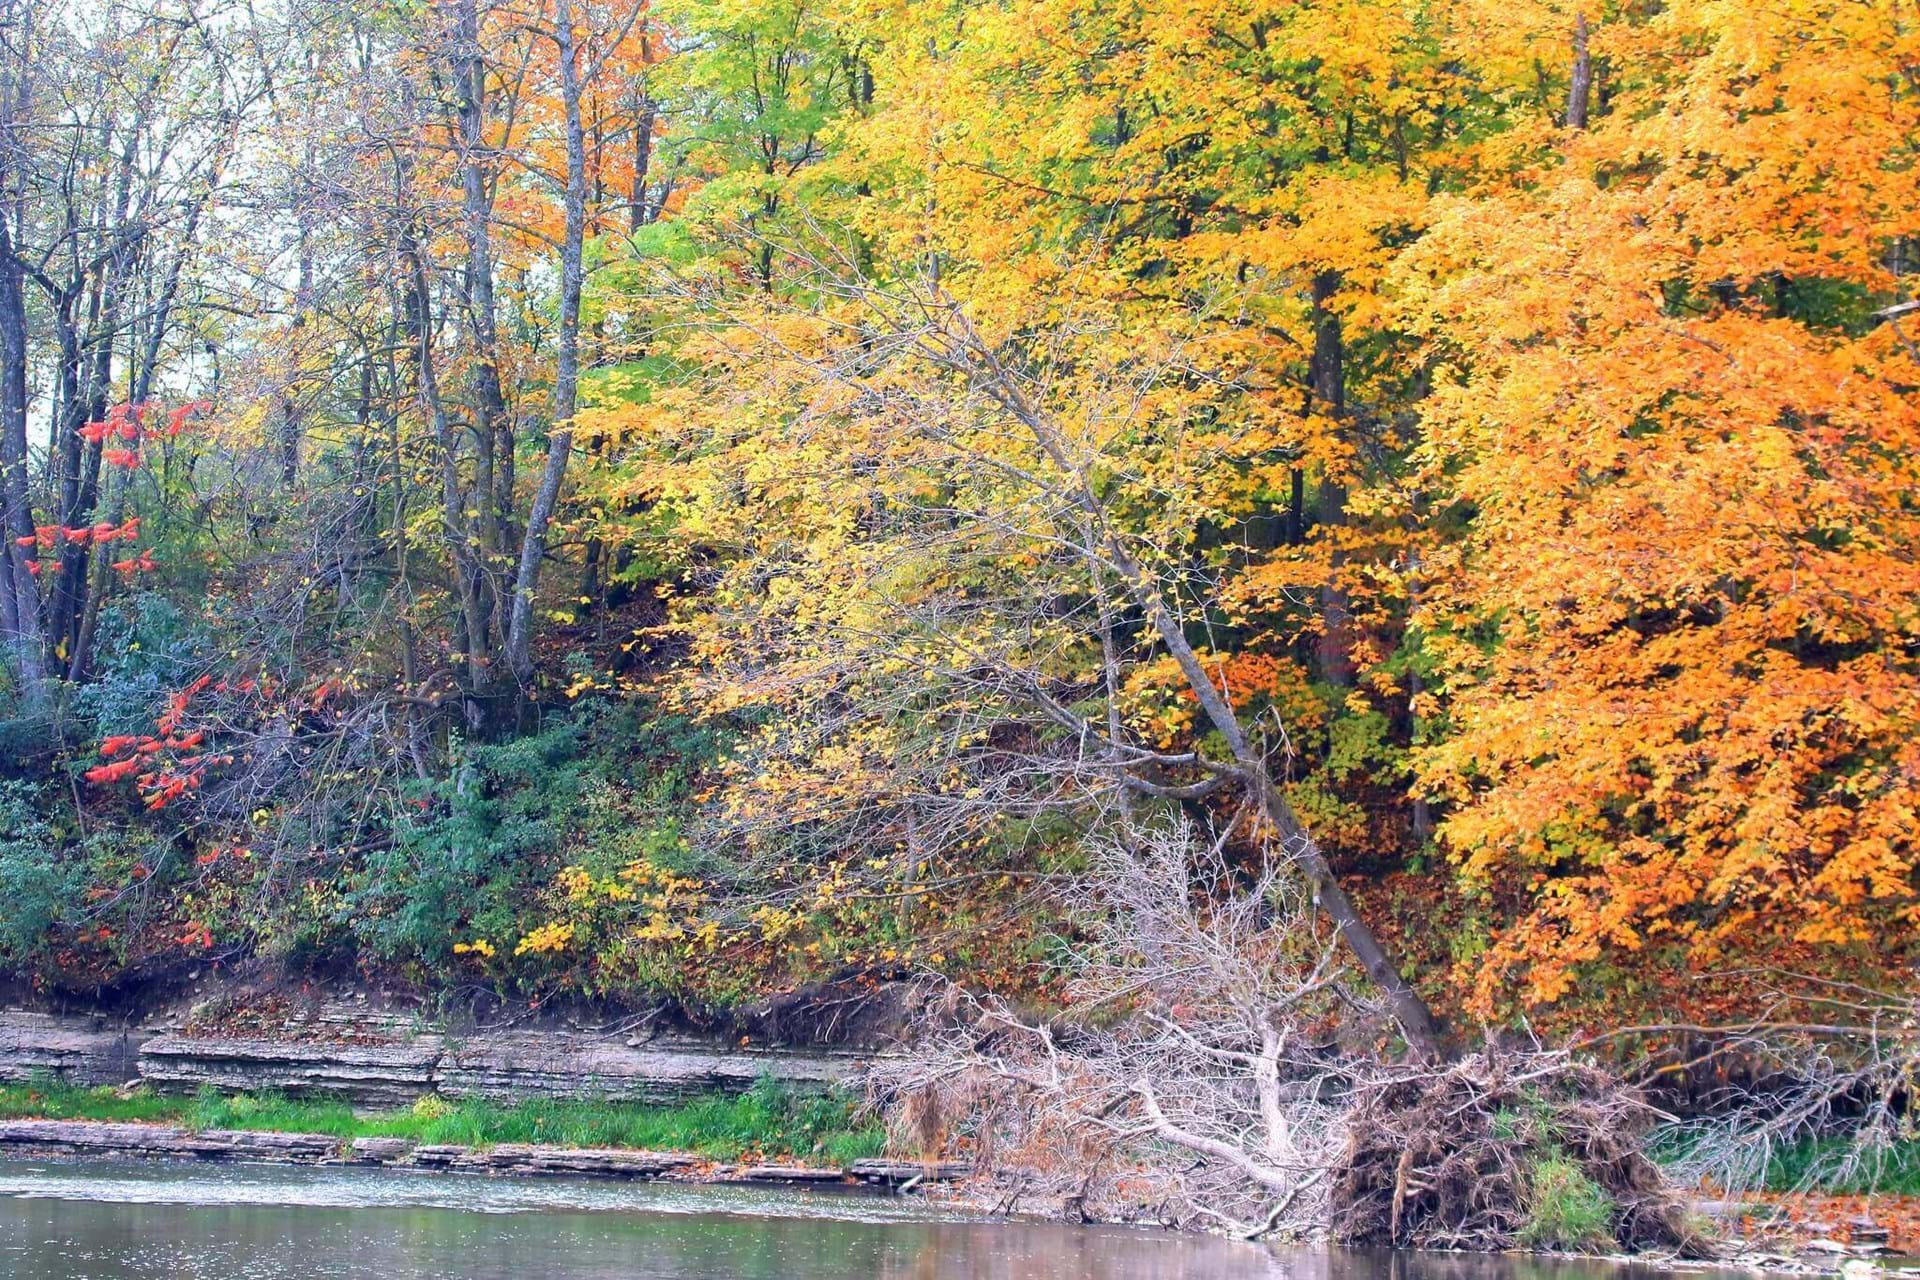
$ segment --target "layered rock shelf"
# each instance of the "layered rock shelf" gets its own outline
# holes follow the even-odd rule
[[[667,1103],[707,1093],[742,1091],[764,1076],[793,1088],[817,1089],[848,1081],[859,1073],[858,1057],[838,1052],[738,1048],[677,1037],[639,1038],[559,1027],[449,1033],[381,1015],[329,1007],[314,1016],[289,1022],[283,1034],[240,1036],[198,1033],[189,1026],[115,1026],[99,1018],[0,1010],[0,1081],[47,1076],[84,1085],[142,1083],[160,1092],[191,1093],[208,1086],[223,1092],[278,1092],[289,1096],[338,1098],[363,1107],[399,1108],[426,1094],[503,1101],[540,1097]]]
[[[964,1178],[969,1166],[953,1162],[920,1163],[879,1159],[860,1160],[844,1167],[711,1162],[693,1154],[606,1148],[587,1149],[504,1143],[488,1147],[417,1143],[401,1138],[369,1137],[346,1140],[327,1135],[259,1131],[195,1130],[169,1125],[59,1120],[0,1120],[0,1150],[36,1154],[166,1158],[311,1165],[350,1165],[424,1169],[507,1176],[555,1176],[759,1185],[896,1188]]]
[[[208,1086],[224,1093],[279,1092],[289,1096],[341,1098],[368,1107],[401,1107],[436,1089],[436,1072],[445,1050],[440,1036],[424,1034],[392,1044],[333,1043],[320,1041],[249,1039],[160,1034],[142,1041],[135,1056],[136,1079],[160,1092],[191,1093]]]
[[[114,1023],[103,1017],[62,1017],[36,1012],[0,1010],[0,1080],[18,1080],[44,1074],[78,1085],[120,1084],[139,1077],[138,1056],[146,1035],[136,1029]]]

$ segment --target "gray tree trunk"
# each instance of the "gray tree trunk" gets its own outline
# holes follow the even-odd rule
[[[583,274],[586,193],[584,133],[581,122],[581,79],[571,0],[558,0],[554,38],[558,47],[567,150],[557,366],[552,401],[553,423],[541,477],[528,515],[511,602],[507,661],[521,690],[530,690],[532,682],[531,642],[533,607],[550,525],[570,455],[579,376],[579,335]]]
[[[1589,47],[1589,29],[1584,11],[1576,15],[1573,39],[1573,60],[1565,125],[1571,129],[1584,130],[1588,124],[1593,77],[1593,70]]]

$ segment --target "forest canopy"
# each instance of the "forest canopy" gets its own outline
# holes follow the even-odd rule
[[[1756,967],[1896,986],[1920,957],[1920,186],[1920,16],[1895,0],[430,0],[0,0],[0,967],[75,992],[243,956],[432,985],[729,1005],[811,983],[932,971],[1027,1002],[1061,1000],[1093,922],[1077,894],[1101,835],[1188,823],[1221,843],[1191,871],[1203,896],[1276,855],[1309,888],[1315,919],[1416,1049],[1458,1027],[1746,1016]]]

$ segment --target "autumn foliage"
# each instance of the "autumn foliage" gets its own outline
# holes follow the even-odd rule
[[[180,129],[193,181],[93,156],[88,219],[70,210],[51,160],[19,176],[39,219],[11,217],[0,268],[63,216],[82,239],[134,206],[177,211],[117,264],[18,310],[53,432],[4,458],[9,709],[44,747],[16,775],[60,820],[86,909],[51,913],[44,935],[102,970],[132,957],[129,902],[165,899],[147,941],[197,954],[222,945],[538,991],[658,989],[705,1001],[930,967],[1032,998],[1053,998],[1084,927],[1050,890],[1082,873],[1087,833],[1177,814],[1220,830],[1243,870],[1267,847],[1310,848],[1359,906],[1341,935],[1382,940],[1374,986],[1402,977],[1448,1023],[1574,1027],[1655,1007],[1731,1016],[1758,962],[1882,985],[1906,980],[1920,934],[1920,199],[1920,22],[1896,3],[1541,0],[891,3],[716,0],[468,0],[412,7],[284,2],[254,15],[273,35],[184,53],[157,19],[121,33],[187,82],[218,57],[219,110],[181,88],[113,91],[125,129]],[[299,92],[259,58],[304,49]]]

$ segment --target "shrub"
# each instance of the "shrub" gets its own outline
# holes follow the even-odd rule
[[[83,899],[85,865],[62,855],[57,832],[40,814],[47,811],[36,788],[22,782],[0,779],[0,904],[0,962],[23,964],[40,956],[45,951],[49,931],[68,916]]]
[[[1520,1240],[1531,1247],[1583,1250],[1609,1247],[1613,1242],[1614,1203],[1612,1197],[1573,1160],[1561,1151],[1535,1157],[1530,1170],[1528,1217],[1520,1232]]]

